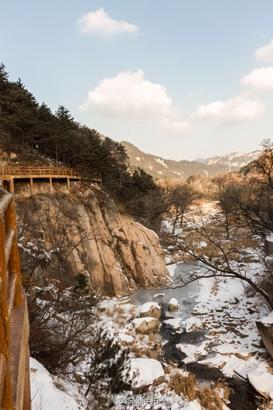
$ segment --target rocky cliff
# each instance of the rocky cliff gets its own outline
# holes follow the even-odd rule
[[[100,190],[93,189],[68,195],[62,194],[51,196],[47,194],[38,194],[31,198],[17,198],[19,219],[23,241],[22,248],[23,250],[32,246],[35,251],[43,244],[45,248],[44,254],[36,256],[42,260],[46,252],[46,259],[58,259],[59,263],[55,263],[56,277],[63,275],[70,279],[82,274],[88,276],[91,289],[109,295],[122,295],[130,293],[140,287],[153,287],[168,284],[168,272],[165,265],[162,251],[157,234],[135,221],[125,213],[120,210],[116,203]],[[41,268],[39,263],[36,269],[36,274]],[[28,254],[34,251],[27,249]]]

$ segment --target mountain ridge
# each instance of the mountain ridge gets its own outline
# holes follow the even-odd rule
[[[121,143],[125,148],[129,158],[131,168],[134,169],[140,167],[157,179],[183,179],[191,176],[204,175],[212,177],[231,170],[236,171],[258,157],[260,151],[254,151],[249,153],[235,152],[226,154],[222,156],[217,156],[206,158],[200,158],[192,161],[183,159],[179,161],[176,160],[166,159],[159,156],[144,152],[133,144],[123,140]]]

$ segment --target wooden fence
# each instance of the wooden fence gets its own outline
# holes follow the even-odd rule
[[[27,305],[25,295],[22,287],[20,263],[16,231],[16,214],[13,196],[0,188],[0,408],[8,410],[28,410],[31,408],[29,374],[29,349],[28,345],[29,327]]]
[[[42,167],[20,166],[4,166],[0,168],[0,176],[9,177],[13,177],[17,178],[21,177],[25,177],[30,178],[28,177],[34,176],[39,177],[37,176],[45,177],[54,176],[75,177],[79,177],[79,174],[75,170],[71,168],[61,167]]]

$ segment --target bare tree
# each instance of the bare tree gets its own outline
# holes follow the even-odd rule
[[[179,247],[188,255],[192,257],[197,261],[201,263],[202,269],[200,270],[200,266],[187,278],[174,285],[174,288],[183,287],[194,281],[204,278],[229,278],[238,279],[248,284],[252,289],[263,297],[273,310],[273,300],[272,296],[258,280],[256,276],[251,276],[248,270],[248,265],[244,263],[240,245],[240,240],[239,235],[245,236],[246,232],[241,231],[238,227],[233,233],[233,237],[228,240],[224,238],[224,233],[225,227],[219,225],[219,220],[214,219],[210,221],[209,227],[206,223],[196,223],[191,233],[189,233],[182,243],[180,242]],[[265,271],[269,269],[269,266],[266,266]]]
[[[187,183],[179,184],[174,187],[170,200],[170,205],[171,211],[170,211],[173,216],[173,223],[172,234],[174,234],[178,221],[181,229],[183,227],[184,216],[186,212],[192,204],[197,198],[198,196],[195,190]]]
[[[224,214],[225,222],[226,238],[230,240],[230,225],[232,217],[237,216],[237,212],[240,193],[240,183],[239,179],[235,176],[226,175],[226,176],[218,178],[218,193],[216,197],[222,210]],[[233,220],[234,223],[234,217]]]

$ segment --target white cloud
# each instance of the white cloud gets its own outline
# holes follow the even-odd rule
[[[137,33],[139,28],[135,25],[124,21],[114,20],[106,13],[104,9],[100,9],[95,11],[87,13],[80,18],[78,20],[79,27],[82,34],[86,34],[111,35],[117,34],[128,33]]]
[[[189,122],[185,121],[178,120],[165,118],[165,119],[162,120],[159,125],[159,129],[163,131],[164,132],[169,132],[175,134],[180,134],[189,132],[191,129],[191,125]]]
[[[142,69],[135,72],[128,71],[120,73],[112,78],[107,78],[100,81],[96,88],[89,91],[87,100],[80,108],[85,111],[94,107],[104,112],[129,117],[135,117],[156,122],[159,128],[170,132],[179,133],[184,132],[189,130],[189,124],[182,121],[178,118],[175,108],[173,106],[172,100],[168,95],[166,90],[162,85],[146,80]]]
[[[144,78],[144,74],[142,70],[134,72],[129,71],[120,73],[114,77],[101,80],[96,88],[92,90],[88,93],[88,101],[81,107],[84,109],[91,105],[117,114],[138,114],[150,116],[150,115],[154,116],[163,115],[169,112],[171,108],[171,100],[168,96],[165,89],[160,85],[149,81]]]
[[[273,60],[273,39],[267,44],[257,49],[255,53],[255,56],[258,60],[266,62],[272,62]]]
[[[254,70],[244,77],[242,78],[241,83],[244,85],[260,91],[273,91],[273,66],[268,66],[270,67],[262,67]]]
[[[208,104],[199,106],[197,110],[193,115],[193,117],[203,119],[208,119],[217,121],[221,123],[231,123],[240,122],[248,120],[258,119],[263,115],[264,111],[264,106],[260,100],[254,99],[248,97],[244,95],[239,95],[235,97],[224,101],[219,100]]]

